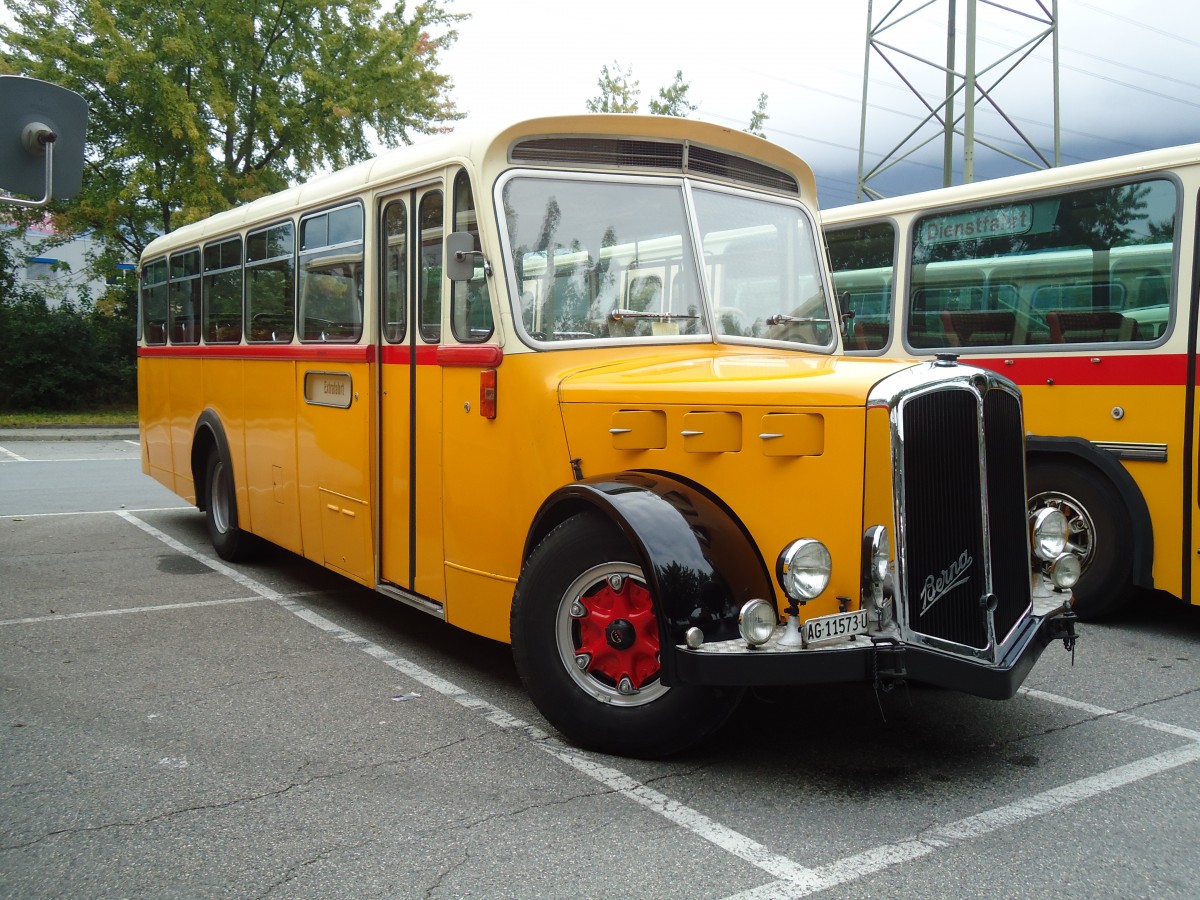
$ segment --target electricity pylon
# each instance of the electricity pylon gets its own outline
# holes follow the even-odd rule
[[[858,200],[883,196],[867,183],[940,138],[943,144],[943,186],[953,183],[956,137],[962,140],[962,182],[974,181],[976,146],[985,147],[1034,169],[1060,165],[1059,58],[1057,0],[1031,0],[1028,11],[993,0],[981,0],[991,8],[1019,17],[1021,25],[1034,27],[1033,34],[1019,34],[1017,47],[1003,47],[996,58],[981,65],[977,52],[977,0],[948,0],[945,62],[928,59],[905,47],[904,28],[912,29],[915,16],[939,0],[895,0],[881,17],[874,19],[874,0],[868,0],[868,25],[864,64],[858,174]],[[995,94],[996,88],[1047,40],[1052,48],[1052,85],[1053,149],[1049,159],[1002,107]],[[919,102],[924,111],[915,127],[868,169],[866,151],[870,64],[874,56],[880,58]],[[999,146],[996,139],[976,132],[976,110],[985,104],[1015,134],[1023,148],[1033,152],[1034,160]],[[957,56],[957,6],[965,5],[965,44],[961,68]],[[928,75],[933,69],[945,75],[936,88],[927,78],[922,86],[920,74]],[[997,34],[1013,33],[1012,28],[996,28]],[[917,66],[916,73],[905,71],[905,66]],[[954,112],[960,98],[962,113]],[[899,36],[889,42],[890,32]]]

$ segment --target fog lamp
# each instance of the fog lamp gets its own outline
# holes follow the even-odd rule
[[[882,586],[887,576],[890,553],[890,547],[887,529],[883,526],[876,525],[869,528],[864,535],[864,560],[866,567],[864,574],[870,581],[873,586]]]
[[[831,576],[832,562],[828,549],[819,541],[811,539],[800,539],[787,546],[780,555],[777,564],[777,577],[781,586],[790,599],[801,602],[813,599],[821,594],[828,585]]]
[[[751,645],[758,646],[767,642],[772,635],[777,623],[777,614],[773,604],[763,599],[752,599],[743,605],[739,614],[739,631],[742,637]]]
[[[1056,589],[1067,589],[1073,587],[1077,582],[1081,574],[1082,568],[1080,559],[1072,553],[1064,553],[1057,557],[1049,566],[1049,576]]]
[[[1036,511],[1032,518],[1032,542],[1034,554],[1043,561],[1054,561],[1064,553],[1069,535],[1069,525],[1066,518],[1060,510],[1048,507]]]

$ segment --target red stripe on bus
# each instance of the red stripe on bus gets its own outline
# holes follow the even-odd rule
[[[503,350],[499,345],[486,344],[482,345],[417,345],[416,350],[416,365],[437,365],[445,367],[473,367],[492,368],[498,366],[503,358]],[[401,345],[384,345],[380,354],[384,365],[409,365],[412,360],[412,347],[406,344]]]
[[[489,344],[477,345],[439,345],[437,352],[437,364],[444,366],[456,366],[493,368],[499,365],[503,358],[503,351],[500,346]]]
[[[960,357],[960,362],[990,369],[1004,375],[1019,385],[1110,385],[1183,386],[1187,381],[1187,354],[1103,355],[1098,354],[1089,356],[1020,356],[996,358]]]
[[[412,353],[413,349],[409,344],[385,345],[381,349],[381,360],[384,365],[409,365],[413,358]],[[436,358],[437,346],[419,345],[416,348],[416,361],[418,365],[436,365]]]
[[[355,345],[345,346],[284,344],[280,345],[236,345],[142,346],[138,348],[138,357],[199,358],[222,359],[257,359],[348,362],[362,362],[369,363],[375,361],[375,347],[371,345]]]

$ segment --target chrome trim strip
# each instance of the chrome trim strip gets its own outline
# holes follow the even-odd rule
[[[375,590],[379,593],[399,601],[420,611],[429,614],[438,619],[445,620],[445,611],[443,605],[404,590],[394,585],[383,583],[377,583]]]
[[[1158,462],[1168,462],[1168,444],[1155,443],[1121,442],[1108,442],[1092,441],[1093,446],[1110,452],[1119,459]]]

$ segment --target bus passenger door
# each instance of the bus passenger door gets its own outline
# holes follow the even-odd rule
[[[379,246],[384,257],[380,269],[381,374],[380,379],[380,581],[442,603],[444,588],[441,510],[441,373],[435,357],[440,340],[443,239],[443,192],[440,185],[423,187],[387,198],[382,202]]]

